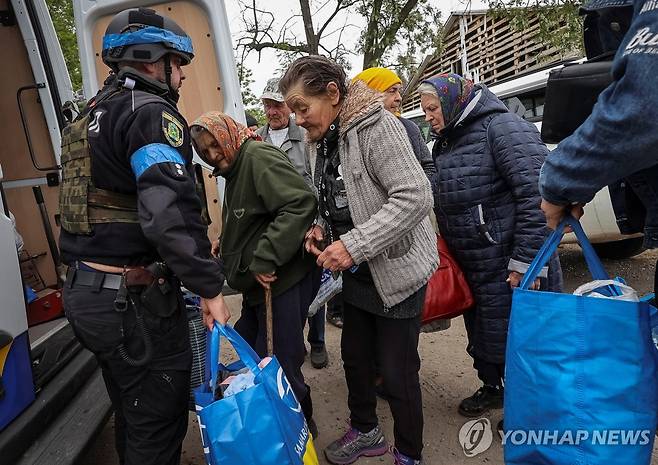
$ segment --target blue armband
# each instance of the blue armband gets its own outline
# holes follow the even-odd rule
[[[132,169],[137,180],[149,168],[155,164],[164,163],[177,163],[185,167],[185,163],[180,153],[175,149],[167,144],[157,143],[153,143],[142,147],[133,153],[130,160]]]

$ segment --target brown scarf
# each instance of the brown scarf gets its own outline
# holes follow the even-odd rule
[[[248,139],[263,140],[255,132],[227,115],[218,111],[211,111],[205,113],[196,119],[191,126],[199,126],[207,130],[216,140],[224,156],[232,159],[239,150],[242,144]]]

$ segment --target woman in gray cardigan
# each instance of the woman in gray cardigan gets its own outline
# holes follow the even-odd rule
[[[434,233],[428,215],[433,204],[431,187],[416,159],[404,128],[394,115],[383,109],[381,95],[359,80],[347,88],[345,71],[332,61],[321,56],[307,56],[294,61],[280,83],[280,88],[299,125],[307,129],[308,138],[317,145],[315,181],[319,194],[319,214],[317,222],[307,233],[306,249],[316,255],[318,265],[343,275],[344,323],[341,346],[347,384],[351,426],[348,432],[325,449],[327,460],[335,464],[348,464],[363,456],[383,455],[388,449],[376,415],[375,376],[375,359],[381,372],[395,424],[395,464],[421,464],[423,419],[419,376],[420,360],[417,349],[421,315],[427,282],[438,264]]]

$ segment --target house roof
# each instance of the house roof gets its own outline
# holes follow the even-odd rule
[[[443,28],[444,34],[451,30],[454,24],[460,17],[465,16],[471,16],[484,15],[488,13],[489,9],[480,9],[476,10],[453,11],[448,18],[444,24]]]
[[[479,16],[486,15],[489,10],[487,9],[479,9],[475,10],[460,10],[452,12],[444,24],[442,30],[442,35],[445,36],[453,27],[460,17],[467,16]],[[405,90],[403,97],[404,98],[409,90],[414,89],[428,63],[432,60],[434,54],[428,54],[412,76]]]

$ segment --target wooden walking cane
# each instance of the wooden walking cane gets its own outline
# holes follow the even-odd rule
[[[273,318],[272,301],[272,297],[271,288],[265,288],[265,296],[266,318],[266,339],[267,355],[272,357],[273,353]]]

